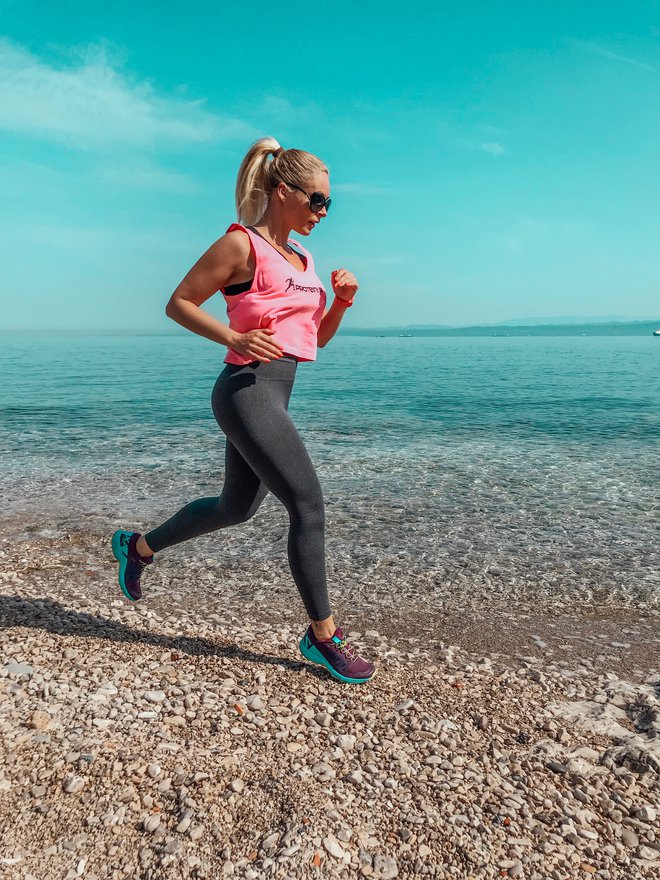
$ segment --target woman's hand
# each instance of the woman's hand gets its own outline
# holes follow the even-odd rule
[[[277,359],[282,356],[284,350],[280,344],[269,338],[275,333],[274,329],[267,327],[248,331],[244,333],[236,333],[235,338],[228,347],[241,355],[263,362],[270,362],[271,358]]]
[[[338,269],[331,272],[331,283],[335,296],[343,301],[351,301],[358,289],[358,285],[357,280],[354,274],[344,269]]]

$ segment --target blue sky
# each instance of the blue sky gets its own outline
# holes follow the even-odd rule
[[[163,307],[184,273],[234,219],[233,186],[240,161],[252,141],[264,135],[317,154],[330,166],[333,205],[330,216],[305,240],[327,285],[331,269],[343,266],[357,273],[361,289],[345,323],[357,327],[415,324],[462,324],[565,315],[659,317],[660,267],[660,3],[654,2],[451,3],[329,2],[301,3],[119,2],[107,3],[0,1],[0,238],[2,327],[172,329]],[[204,306],[222,320],[226,315],[221,294]]]

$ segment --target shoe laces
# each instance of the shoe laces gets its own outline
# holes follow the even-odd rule
[[[143,560],[136,551],[135,554],[130,556],[133,563],[139,566],[140,573],[150,564],[151,560],[148,562]]]
[[[358,659],[358,655],[355,648],[348,642],[347,638],[343,638],[337,646],[337,650],[345,655],[350,661],[354,661]]]

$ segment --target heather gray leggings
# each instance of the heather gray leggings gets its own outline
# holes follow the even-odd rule
[[[254,361],[244,366],[227,364],[215,383],[212,395],[213,412],[218,423],[227,437],[225,457],[225,479],[221,496],[200,498],[187,504],[164,523],[145,534],[145,539],[154,552],[200,535],[246,521],[253,516],[270,490],[283,504],[289,513],[288,558],[292,574],[311,620],[323,620],[331,614],[327,591],[325,565],[325,512],[322,491],[315,469],[304,444],[287,410],[297,368],[297,359],[286,355],[268,363]]]

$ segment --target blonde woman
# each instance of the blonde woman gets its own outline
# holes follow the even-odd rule
[[[328,167],[315,155],[296,149],[285,150],[272,138],[263,138],[252,145],[240,166],[236,187],[237,223],[233,223],[191,269],[171,296],[165,313],[191,331],[227,347],[226,365],[215,383],[211,399],[215,418],[226,436],[225,481],[220,496],[200,498],[184,506],[167,521],[144,534],[120,529],[113,535],[112,548],[119,565],[119,585],[130,600],[141,599],[140,578],[145,566],[152,563],[155,553],[183,541],[245,521],[252,517],[269,491],[281,501],[289,513],[288,561],[311,624],[299,644],[303,656],[345,683],[364,683],[375,675],[375,665],[360,657],[333,620],[326,584],[324,535],[325,514],[322,490],[313,464],[287,409],[299,361],[315,361],[317,345],[323,347],[333,337],[359,286],[353,273],[341,268],[331,273],[334,301],[326,313],[326,290],[315,272],[312,254],[289,235],[291,230],[306,237],[326,215],[331,204]],[[220,289],[226,300],[229,325],[219,322],[200,307]]]

